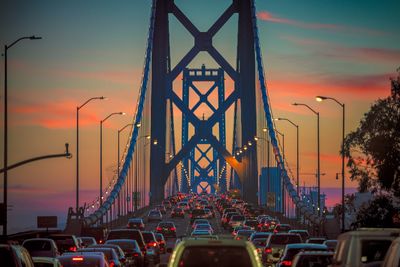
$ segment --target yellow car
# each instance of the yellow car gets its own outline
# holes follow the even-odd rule
[[[179,243],[175,248],[172,254],[169,262],[167,266],[170,267],[177,267],[181,266],[190,267],[212,267],[216,266],[221,267],[263,267],[256,249],[252,243],[246,241],[236,240],[199,240],[185,240]]]

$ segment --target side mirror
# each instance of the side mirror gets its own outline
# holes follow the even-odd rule
[[[172,253],[173,249],[169,247],[169,248],[166,249],[167,253]]]

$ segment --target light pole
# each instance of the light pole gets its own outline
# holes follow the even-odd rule
[[[138,155],[139,151],[138,152],[139,146],[139,142],[142,138],[146,138],[146,140],[150,140],[152,136],[148,135],[143,135],[145,136],[141,136],[137,139],[137,143],[136,145],[138,149],[136,150],[135,157],[135,189],[134,202],[134,206],[135,212],[138,208],[138,187],[139,187],[138,183],[139,169],[138,171],[139,163],[139,159]],[[140,125],[136,127],[140,127],[142,125]]]
[[[317,194],[318,200],[317,199],[318,205],[317,203],[318,216],[320,216],[320,119],[319,112],[316,111],[309,106],[310,105],[299,103],[293,103],[294,106],[304,106],[306,107],[314,113],[317,117],[317,190],[318,190]]]
[[[85,102],[79,106],[76,107],[76,212],[78,215],[79,205],[79,110],[85,106],[87,104],[93,100],[102,100],[107,99],[103,96],[99,96],[101,97],[93,97],[89,99]]]
[[[103,123],[112,116],[117,115],[125,115],[125,113],[123,112],[115,112],[110,114],[104,119],[100,121],[100,188],[99,195],[100,207],[101,207],[103,202],[102,199],[102,162],[102,133]],[[102,217],[101,219],[101,223],[103,222]]]
[[[118,136],[117,141],[118,139],[117,145],[118,149],[117,154],[117,179],[119,178],[120,174],[120,133],[125,129],[128,127],[134,125],[132,123],[125,125],[125,126],[118,130]],[[120,215],[120,211],[121,201],[119,196],[118,201],[118,218]]]
[[[317,96],[316,99],[318,102],[322,102],[324,100],[330,100],[334,101],[339,105],[342,107],[342,144],[341,148],[342,164],[342,173],[341,171],[342,177],[342,228],[342,232],[346,231],[345,230],[345,178],[344,163],[345,159],[344,150],[345,128],[345,104],[340,102],[336,99],[331,97],[321,96]]]
[[[274,120],[281,121],[287,121],[295,127],[296,127],[296,137],[297,141],[296,150],[297,157],[296,164],[297,165],[296,172],[296,176],[297,182],[296,180],[297,186],[297,194],[299,197],[299,125],[296,124],[290,120],[286,118],[278,118]]]
[[[43,38],[34,36],[28,36],[19,38],[9,45],[4,45],[4,154],[3,158],[4,162],[3,166],[5,171],[4,172],[4,182],[3,186],[4,194],[3,192],[4,204],[3,202],[4,207],[4,211],[0,211],[0,215],[2,212],[4,215],[3,232],[3,236],[7,236],[7,217],[8,195],[8,175],[7,171],[8,163],[8,92],[7,69],[7,53],[10,48],[20,41],[25,39],[34,40],[38,40]]]

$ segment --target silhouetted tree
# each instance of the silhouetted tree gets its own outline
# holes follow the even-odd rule
[[[362,192],[370,191],[374,192],[382,190],[393,193],[395,196],[400,197],[400,68],[397,78],[391,80],[391,95],[384,99],[380,99],[376,101],[368,112],[364,114],[359,126],[355,131],[350,133],[346,136],[344,150],[345,155],[348,159],[348,165],[352,180],[357,180],[359,184],[359,191]]]

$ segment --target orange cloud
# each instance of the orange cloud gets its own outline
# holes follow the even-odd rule
[[[385,35],[389,33],[387,33],[375,30],[367,29],[363,28],[346,26],[342,25],[335,24],[313,23],[309,23],[301,21],[284,18],[276,16],[271,13],[267,11],[261,11],[257,13],[258,19],[271,22],[276,23],[284,24],[306,29],[325,30],[342,32],[355,33],[366,33],[372,35]]]
[[[290,42],[296,45],[299,45],[308,49],[311,49],[319,55],[321,56],[349,61],[363,62],[386,63],[395,63],[397,64],[400,60],[400,50],[398,49],[379,48],[363,47],[351,47],[333,43],[323,41],[314,39],[310,39],[300,38],[292,36],[282,36],[281,38]]]

